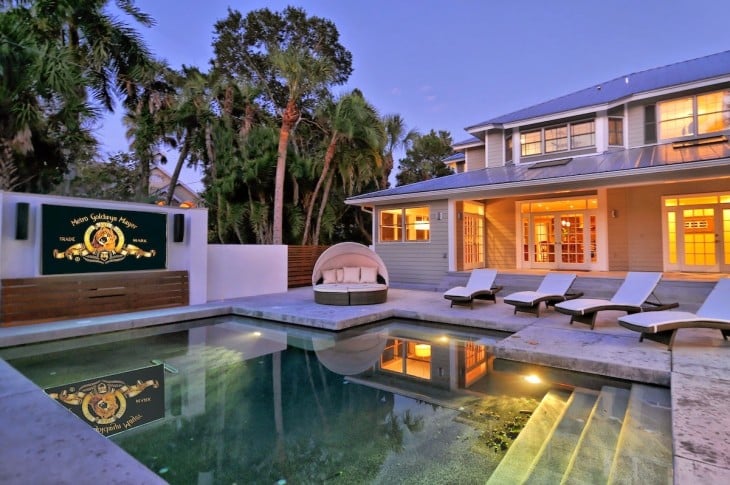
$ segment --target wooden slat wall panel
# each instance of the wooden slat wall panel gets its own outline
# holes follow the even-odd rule
[[[0,327],[87,316],[93,316],[149,309],[164,308],[187,305],[189,301],[188,271],[161,271],[157,272],[123,273],[6,279],[2,280],[1,320]]]
[[[329,246],[316,246],[312,245],[306,246],[290,246],[288,248],[288,287],[292,287],[307,286],[311,285],[312,274],[314,265],[319,257]]]

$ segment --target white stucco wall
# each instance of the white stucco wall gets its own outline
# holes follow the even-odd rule
[[[41,204],[65,205],[91,208],[163,213],[167,214],[167,270],[187,270],[189,274],[190,304],[206,303],[207,293],[207,209],[181,209],[174,207],[162,207],[149,204],[106,201],[102,200],[31,194],[0,191],[0,278],[41,277]],[[29,206],[28,238],[24,240],[15,240],[16,214],[16,206],[17,202],[27,202]],[[182,213],[185,217],[185,228],[184,241],[180,243],[173,242],[173,214]]]
[[[207,293],[207,300],[212,301],[264,294],[286,292],[288,284],[287,277],[288,271],[287,267],[288,259],[287,246],[283,245],[208,245],[207,278],[208,282]]]

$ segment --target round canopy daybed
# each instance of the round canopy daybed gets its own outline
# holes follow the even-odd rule
[[[387,344],[388,334],[381,332],[358,335],[357,336],[334,342],[315,338],[312,339],[315,352],[319,360],[327,369],[338,374],[348,376],[362,373],[373,367],[379,360]]]
[[[361,305],[381,303],[387,301],[388,275],[385,265],[379,256],[365,245],[352,242],[345,242],[334,245],[323,252],[315,263],[312,276],[312,283],[314,292],[315,302],[330,305]]]

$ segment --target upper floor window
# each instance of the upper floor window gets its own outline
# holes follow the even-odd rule
[[[568,123],[563,125],[547,127],[537,130],[520,133],[521,153],[522,156],[538,155],[544,153],[551,153],[595,146],[595,120]]]
[[[570,124],[571,132],[571,149],[575,149],[595,146],[595,122],[593,120]]]
[[[536,155],[542,153],[542,130],[538,130],[536,131],[520,133],[521,155],[524,156]]]
[[[657,104],[657,124],[659,140],[664,140],[689,136],[701,135],[730,129],[730,90],[725,90],[664,101]]]
[[[609,117],[608,122],[609,133],[608,134],[608,142],[610,146],[624,146],[623,137],[623,118],[617,117]]]
[[[430,224],[429,207],[417,207],[413,208],[381,210],[380,217],[379,233],[381,242],[424,241],[430,241]]]
[[[563,151],[568,149],[568,135],[567,126],[561,126],[557,127],[545,128],[545,152],[548,153],[559,151]]]
[[[513,157],[513,139],[512,135],[510,135],[506,137],[505,142],[505,162],[509,162],[512,161]]]

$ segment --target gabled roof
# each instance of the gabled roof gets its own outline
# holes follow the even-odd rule
[[[613,151],[591,156],[577,157],[560,164],[509,165],[465,172],[351,197],[346,202],[350,204],[361,204],[399,200],[448,198],[457,193],[466,197],[471,193],[479,192],[481,197],[513,195],[520,191],[537,191],[568,185],[571,190],[660,180],[667,181],[680,175],[701,178],[709,176],[730,176],[730,144],[723,142],[692,146],[679,146],[675,148],[672,143]]]
[[[484,141],[480,139],[472,136],[470,138],[456,142],[452,144],[452,148],[456,149],[460,148],[464,148],[472,145],[479,144],[483,145]]]
[[[634,73],[618,77],[612,80],[526,108],[481,122],[466,128],[466,131],[488,125],[498,125],[550,115],[587,107],[612,103],[637,94],[684,84],[730,75],[730,51],[723,52]]]
[[[442,162],[446,163],[458,161],[464,161],[465,159],[465,154],[463,153],[459,153],[457,152],[443,159],[442,158]]]

